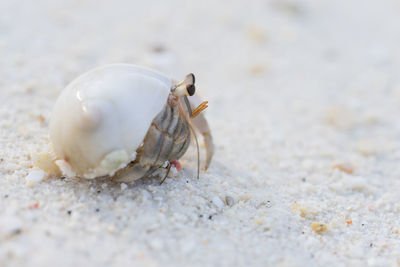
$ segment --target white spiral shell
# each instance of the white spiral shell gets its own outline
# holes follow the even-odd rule
[[[162,109],[166,102],[172,85],[172,80],[162,74],[152,70],[129,64],[112,64],[92,70],[82,75],[70,83],[63,91],[57,100],[50,121],[50,137],[57,160],[63,161],[69,164],[75,175],[87,178],[93,178],[106,175],[112,176],[116,171],[124,167],[136,158],[136,151],[142,143],[152,121]]]

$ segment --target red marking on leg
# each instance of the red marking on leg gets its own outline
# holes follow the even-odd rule
[[[176,106],[179,104],[179,97],[175,96],[171,94],[169,94],[167,102],[169,105]]]
[[[183,169],[182,166],[178,160],[175,160],[170,163],[179,171],[181,171]]]

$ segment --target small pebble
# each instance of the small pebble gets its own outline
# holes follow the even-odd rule
[[[42,181],[46,176],[47,174],[42,170],[33,170],[35,171],[31,171],[26,178],[26,185],[30,187],[34,187],[36,183],[38,183]]]
[[[225,199],[226,204],[231,207],[231,205],[232,207],[234,203],[234,199],[230,196],[226,196]]]
[[[128,188],[127,184],[123,183],[122,182],[120,186],[122,191],[127,189]]]
[[[222,200],[217,196],[215,196],[212,200],[213,204],[219,208],[220,209],[222,209],[224,206],[224,204]]]
[[[0,239],[2,244],[5,242],[4,237],[10,237],[16,235],[17,235],[22,232],[23,227],[23,223],[20,219],[15,216],[10,216],[6,214],[2,214],[0,217]],[[1,263],[0,265],[3,266]],[[2,250],[3,252],[3,247]]]
[[[71,215],[72,213],[71,209],[70,211],[69,209],[67,212],[68,215]]]

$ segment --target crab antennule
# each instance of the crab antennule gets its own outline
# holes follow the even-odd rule
[[[204,110],[208,107],[208,101],[205,101],[201,103],[196,109],[191,112],[190,118],[195,118],[197,116]]]

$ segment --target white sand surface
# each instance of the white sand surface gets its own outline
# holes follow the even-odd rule
[[[28,1],[0,0],[0,266],[396,266],[400,264],[400,25],[400,3],[396,1],[335,0],[203,1]],[[52,107],[59,93],[73,78],[94,67],[113,62],[133,63],[155,68],[178,79],[190,72],[196,73],[198,92],[210,102],[207,115],[216,144],[216,153],[210,169],[197,180],[195,151],[192,147],[182,160],[184,170],[160,186],[157,179],[144,179],[124,186],[104,180],[57,179],[50,177],[40,181],[32,180],[31,154],[45,151],[48,146],[48,124]],[[225,205],[227,195],[235,200],[232,206]],[[320,223],[325,226],[312,229],[312,223]]]

